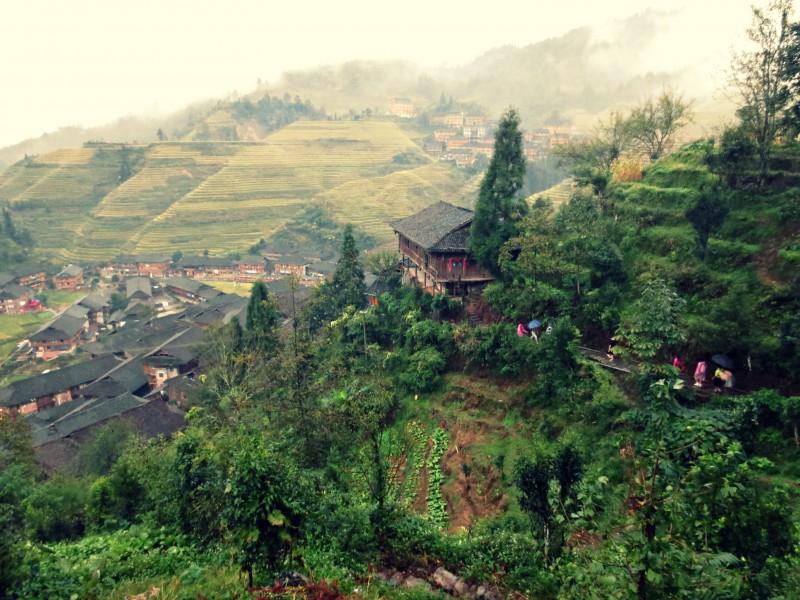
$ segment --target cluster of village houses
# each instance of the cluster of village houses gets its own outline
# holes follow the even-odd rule
[[[222,292],[202,280],[245,282],[266,279],[284,314],[289,314],[292,300],[300,304],[311,295],[311,287],[334,273],[336,266],[333,256],[304,256],[276,246],[262,255],[237,260],[204,256],[185,256],[175,261],[163,255],[120,256],[106,264],[87,267],[69,265],[50,277],[44,268],[23,268],[0,273],[0,317],[44,309],[36,298],[50,289],[88,292],[19,344],[14,358],[19,361],[48,360],[78,352],[87,359],[74,365],[49,370],[0,388],[0,412],[12,412],[27,416],[33,426],[34,444],[44,464],[54,467],[69,461],[78,442],[100,424],[119,416],[135,423],[141,434],[150,435],[166,434],[183,426],[182,407],[195,380],[200,342],[205,330],[217,323],[226,323],[235,316],[245,323],[248,298]],[[125,294],[125,308],[112,309],[112,293]],[[301,285],[293,289],[285,277],[294,274]]]
[[[26,415],[32,427],[33,444],[43,465],[55,469],[70,462],[74,457],[81,442],[91,437],[93,429],[113,419],[122,418],[134,424],[140,433],[149,437],[171,433],[184,426],[182,407],[195,380],[195,370],[199,363],[200,343],[207,328],[237,316],[244,322],[248,299],[237,295],[221,293],[206,301],[185,306],[169,315],[154,319],[132,319],[100,338],[93,334],[109,316],[109,304],[106,298],[91,293],[71,306],[40,332],[48,342],[56,343],[54,339],[72,334],[76,336],[61,340],[58,354],[79,347],[86,360],[13,382],[0,389],[0,410]]]
[[[496,122],[488,120],[484,114],[467,114],[454,112],[445,114],[433,114],[428,119],[428,124],[435,128],[434,134],[424,144],[425,151],[443,160],[454,161],[458,167],[472,166],[480,155],[491,158],[494,147],[493,139]],[[530,161],[547,159],[552,147],[566,143],[576,135],[571,124],[565,121],[558,121],[523,133],[523,144],[525,156]],[[407,98],[393,98],[389,105],[389,114],[402,118],[412,118],[417,116],[416,106]]]
[[[105,265],[85,267],[70,264],[50,278],[43,267],[29,267],[0,272],[0,315],[6,314],[15,315],[42,308],[35,296],[47,288],[48,281],[55,290],[79,290],[89,287],[91,275],[120,279],[131,277],[207,279],[238,282],[251,282],[263,278],[268,279],[296,275],[306,286],[328,278],[335,270],[336,264],[331,256],[302,255],[277,247],[257,256],[250,256],[237,260],[229,258],[201,256],[185,256],[176,261],[165,255],[140,255],[120,256]],[[184,300],[195,301],[196,289],[191,287],[187,290],[178,287],[175,291]]]
[[[25,359],[29,355],[46,361],[70,352],[97,336],[100,328],[117,327],[122,323],[169,311],[183,304],[195,304],[213,299],[223,294],[218,289],[203,283],[203,279],[244,283],[262,279],[270,280],[270,289],[280,298],[289,295],[289,286],[282,278],[295,275],[301,285],[296,292],[299,296],[308,295],[308,288],[332,275],[337,267],[332,256],[303,256],[277,248],[267,252],[267,256],[250,256],[239,260],[205,256],[186,256],[174,261],[165,255],[136,255],[120,256],[104,265],[86,268],[70,264],[50,279],[43,268],[29,268],[0,273],[0,314],[18,314],[44,309],[36,296],[46,290],[48,281],[55,290],[90,290],[92,277],[101,277],[126,296],[126,308],[110,312],[110,295],[90,294],[64,311],[20,345],[18,359]]]
[[[333,257],[300,256],[276,250],[269,258],[234,260],[209,257],[181,257],[177,262],[163,256],[122,256],[92,271],[114,282],[127,301],[126,307],[112,311],[112,296],[90,290],[84,269],[70,265],[52,277],[52,288],[89,291],[19,345],[17,359],[48,360],[79,351],[86,360],[13,382],[0,389],[0,412],[23,414],[32,425],[34,446],[44,467],[56,469],[72,461],[82,442],[91,438],[93,429],[113,419],[122,418],[135,425],[140,434],[149,437],[173,432],[184,426],[183,411],[201,368],[200,349],[205,330],[236,317],[245,325],[248,298],[222,292],[204,283],[203,279],[241,282],[267,279],[270,292],[276,296],[282,314],[291,315],[291,307],[310,297],[313,282],[324,279],[336,271]],[[417,285],[429,292],[463,298],[492,280],[491,275],[477,265],[469,252],[469,230],[473,215],[471,210],[439,201],[417,213],[390,223],[398,237],[399,267],[406,283]],[[1,290],[25,289],[28,295],[46,287],[47,277],[43,270],[29,269],[0,274]],[[366,304],[373,304],[386,287],[386,278],[367,275]],[[296,275],[308,285],[292,286],[284,275]],[[19,309],[24,295],[15,297],[14,309]]]

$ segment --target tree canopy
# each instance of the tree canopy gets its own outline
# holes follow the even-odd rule
[[[738,116],[744,129],[755,141],[759,158],[758,183],[762,187],[766,179],[775,139],[782,132],[786,122],[783,116],[789,97],[788,78],[792,78],[796,67],[785,61],[792,58],[789,18],[794,0],[771,0],[765,8],[752,6],[752,22],[746,33],[753,46],[752,50],[733,53],[729,74],[729,81],[739,100]]]
[[[510,108],[501,118],[495,134],[494,152],[487,171],[481,183],[470,232],[470,250],[478,263],[496,275],[500,274],[499,262],[500,250],[503,244],[513,237],[516,232],[517,223],[528,211],[527,202],[518,194],[523,187],[526,170],[526,162],[523,150],[519,116],[515,108]]]

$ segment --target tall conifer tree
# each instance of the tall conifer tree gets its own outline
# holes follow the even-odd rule
[[[501,118],[495,136],[494,153],[486,174],[482,180],[470,232],[470,250],[479,264],[496,275],[500,274],[498,260],[501,246],[514,236],[517,230],[516,222],[528,212],[528,206],[519,193],[523,186],[526,172],[526,163],[523,150],[519,116],[515,108],[510,108]]]
[[[336,301],[337,313],[349,306],[360,308],[363,303],[366,290],[364,271],[359,261],[359,252],[353,234],[353,228],[352,224],[347,224],[344,230],[340,256],[335,273],[332,278],[333,295]]]
[[[279,314],[276,301],[269,293],[267,286],[263,280],[258,280],[253,285],[247,310],[246,323],[248,345],[254,350],[265,353],[269,353],[277,347],[277,328],[279,321]]]

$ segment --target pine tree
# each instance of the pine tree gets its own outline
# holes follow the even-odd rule
[[[6,238],[16,241],[16,229],[13,222],[11,215],[8,209],[4,207],[3,214],[3,222],[2,231]]]
[[[272,352],[277,346],[277,328],[279,321],[279,314],[276,301],[269,292],[267,286],[263,280],[259,280],[254,283],[247,309],[246,324],[248,346],[253,350],[267,354]]]
[[[526,172],[526,163],[523,151],[519,114],[511,107],[501,118],[495,136],[494,153],[486,174],[482,180],[470,232],[470,250],[479,264],[496,275],[500,274],[498,260],[501,246],[517,233],[516,222],[528,212],[526,201],[518,195],[523,186]]]
[[[340,256],[335,273],[332,278],[333,295],[336,301],[337,313],[349,306],[360,308],[364,301],[366,289],[364,272],[359,260],[359,254],[353,234],[353,228],[352,224],[347,224],[344,230]]]

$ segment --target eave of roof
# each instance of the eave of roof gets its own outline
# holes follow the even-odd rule
[[[473,220],[473,214],[471,210],[440,201],[414,214],[391,223],[394,230],[413,242],[426,249],[433,249],[450,234],[458,230],[464,229]]]

